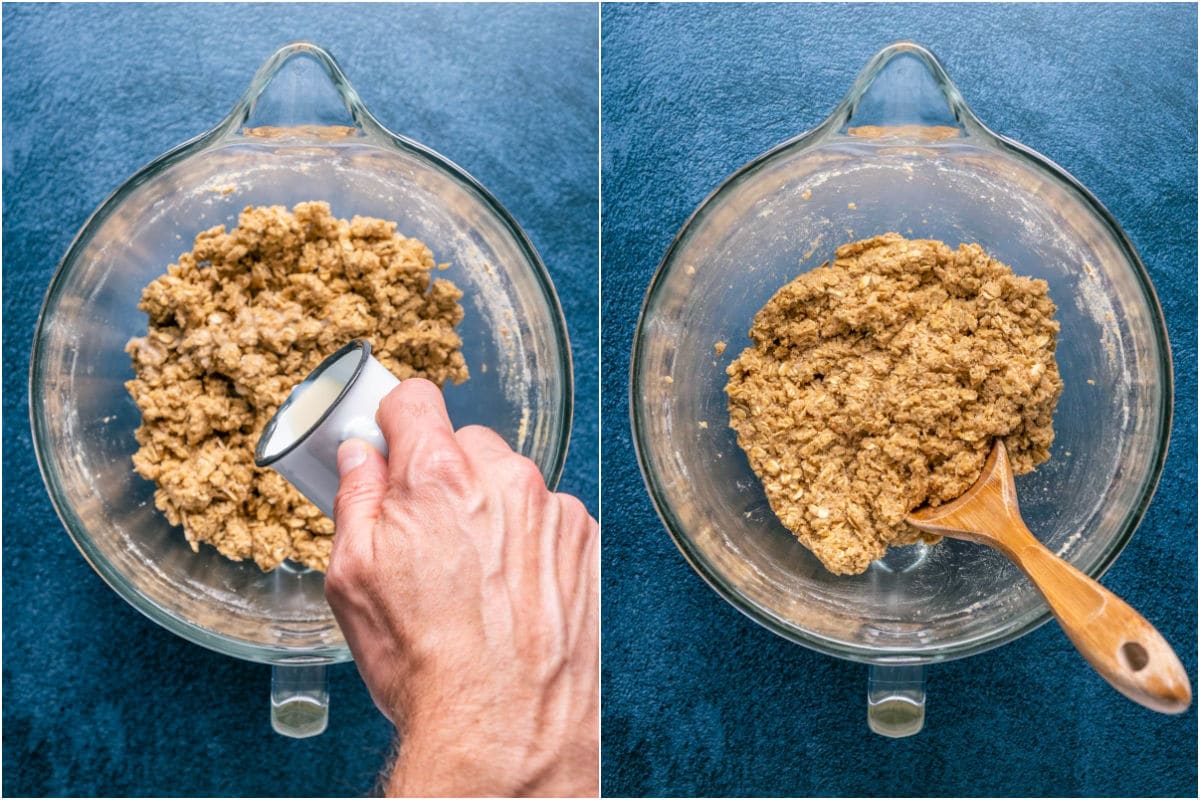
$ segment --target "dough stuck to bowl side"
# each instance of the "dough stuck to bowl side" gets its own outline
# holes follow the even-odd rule
[[[834,261],[801,275],[780,289],[757,314],[749,334],[753,341],[726,370],[730,424],[777,517],[832,573],[860,574],[890,546],[911,544],[926,536],[903,521],[910,511],[925,504],[938,505],[960,496],[978,477],[995,438],[1003,438],[1016,474],[1027,473],[1049,458],[1053,414],[1062,386],[1054,354],[1059,326],[1046,281],[1018,276],[975,244],[961,244],[956,251],[936,240],[909,240],[891,233],[839,246]]]

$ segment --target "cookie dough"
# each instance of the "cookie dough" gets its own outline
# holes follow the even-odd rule
[[[400,379],[421,376],[438,384],[463,382],[469,376],[455,327],[463,318],[460,289],[447,280],[430,278],[436,263],[427,245],[396,233],[396,223],[372,218],[336,219],[325,202],[298,203],[291,212],[280,206],[245,208],[231,232],[219,225],[197,235],[192,249],[144,289],[139,306],[149,317],[148,334],[127,344],[137,377],[125,384],[142,414],[133,461],[137,473],[156,483],[155,503],[172,524],[181,525],[194,552],[203,541],[231,560],[252,559],[265,572],[289,558],[322,572],[327,567],[334,524],[277,473],[254,465],[254,449],[263,428],[294,386],[332,352],[356,336],[370,340],[374,356]]]
[[[953,250],[938,240],[910,240],[893,233],[840,246],[833,261],[798,277],[778,291],[757,314],[749,334],[753,341],[726,370],[730,423],[779,520],[834,574],[860,574],[890,546],[937,540],[904,523],[909,512],[925,504],[937,505],[958,497],[977,479],[995,438],[1003,438],[1016,474],[1026,473],[1047,459],[1053,438],[1052,417],[1062,386],[1054,356],[1058,327],[1046,282],[1018,276],[974,243]]]

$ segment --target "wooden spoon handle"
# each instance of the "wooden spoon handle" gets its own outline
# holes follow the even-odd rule
[[[1097,672],[1115,688],[1131,700],[1159,712],[1174,714],[1183,712],[1190,706],[1192,695],[1188,676],[1175,652],[1157,630],[1129,605],[1097,582],[1051,552],[1026,530],[1016,543],[1010,535],[1005,549],[1041,593],[1072,643]]]

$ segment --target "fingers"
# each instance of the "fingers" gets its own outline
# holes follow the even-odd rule
[[[428,434],[440,432],[453,436],[453,428],[448,415],[441,390],[430,381],[419,378],[412,378],[403,381],[384,398],[375,417],[388,443],[389,452],[410,452],[415,443]]]
[[[407,379],[390,392],[381,403],[376,418],[389,446],[389,476],[409,489],[430,485],[440,485],[450,488],[460,488],[467,478],[468,467],[465,455],[454,434],[441,391],[435,384],[423,379]]]
[[[356,439],[349,439],[338,448],[339,486],[334,505],[335,534],[331,561],[336,561],[339,550],[345,550],[355,540],[368,541],[378,518],[388,482],[388,465],[384,458],[367,443]]]

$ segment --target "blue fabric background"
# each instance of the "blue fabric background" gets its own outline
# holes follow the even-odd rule
[[[131,173],[167,149],[215,125],[235,103],[257,68],[281,44],[305,37],[332,51],[370,109],[384,124],[445,154],[488,187],[528,233],[549,269],[563,304],[576,363],[576,425],[561,490],[576,494],[597,512],[597,218],[598,12],[596,6],[410,6],[364,5],[6,6],[3,16],[3,286],[4,294],[3,789],[5,795],[354,795],[368,792],[390,749],[391,726],[377,713],[351,663],[331,669],[331,721],[325,736],[297,742],[272,734],[267,716],[268,668],[217,655],[167,633],[131,609],[92,572],[61,527],[43,488],[31,450],[26,391],[28,357],[38,308],[57,262],[91,211]]]
[[[1176,647],[1195,681],[1196,649],[1196,9],[1188,6],[803,5],[770,6],[606,6],[602,9],[603,359],[603,790],[609,795],[1062,795],[1197,796],[1197,717],[1195,706],[1181,718],[1158,715],[1124,700],[1089,669],[1054,623],[996,651],[929,669],[927,729],[912,739],[888,740],[870,735],[865,724],[865,667],[810,652],[761,629],[721,600],[686,564],[661,526],[642,485],[629,438],[626,369],[640,301],[659,260],[688,215],[723,178],[768,148],[818,124],[833,109],[872,54],[897,38],[931,46],[983,122],[1048,156],[1086,184],[1121,222],[1149,269],[1164,306],[1176,367],[1176,411],[1170,455],[1154,504],[1104,583],[1141,610]]]

